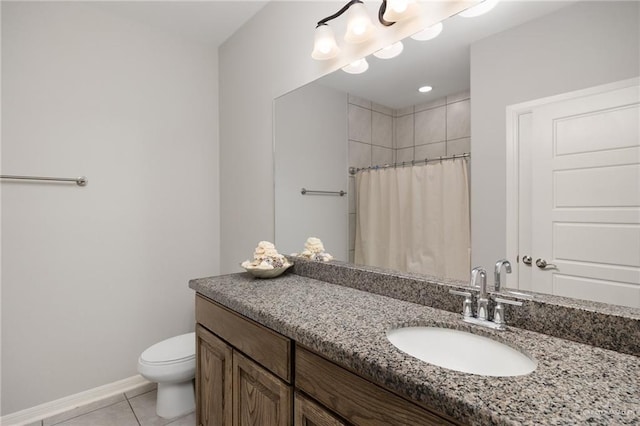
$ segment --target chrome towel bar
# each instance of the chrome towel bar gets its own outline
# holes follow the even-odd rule
[[[44,181],[67,182],[75,182],[79,186],[86,186],[88,182],[88,177],[82,176],[75,178],[69,178],[47,177],[24,176],[10,175],[0,175],[0,179],[23,180]]]
[[[303,188],[301,190],[301,194],[304,195],[338,195],[342,197],[343,196],[347,194],[347,192],[343,191],[344,190],[338,191],[328,191],[314,190],[310,190]]]

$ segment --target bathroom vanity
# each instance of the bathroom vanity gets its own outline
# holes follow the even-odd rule
[[[297,261],[293,272],[274,279],[261,280],[244,273],[191,280],[190,287],[196,291],[197,349],[197,424],[330,425],[536,424],[637,424],[640,420],[640,361],[632,343],[621,343],[620,351],[598,347],[596,342],[586,344],[520,328],[498,331],[462,323],[461,313],[425,306],[437,303],[452,309],[462,308],[457,297],[447,298],[444,290],[455,287],[455,283],[438,283],[387,274],[367,268]],[[529,375],[510,377],[489,377],[458,372],[426,363],[399,350],[387,340],[386,331],[404,325],[426,325],[464,330],[500,341],[534,358],[539,365]],[[636,340],[640,321],[628,312],[612,321],[621,321],[628,339]],[[331,276],[350,276],[350,282],[362,289],[327,282],[328,268],[333,268]],[[405,280],[403,287],[384,285],[393,297],[384,296],[380,281]],[[524,302],[525,313],[542,309],[534,302]],[[412,294],[423,299],[420,304],[411,301]],[[600,315],[596,318],[605,330],[607,325]],[[507,323],[511,314],[517,318],[514,310],[507,310]],[[530,316],[535,325],[535,313]]]
[[[399,422],[406,424],[445,425],[458,423],[449,421],[378,386],[286,337],[226,308],[210,299],[197,295],[196,299],[198,372],[196,377],[198,400],[198,424],[206,425],[213,424],[308,425],[347,425],[334,412],[356,424],[393,424]],[[334,411],[328,411],[310,397]]]

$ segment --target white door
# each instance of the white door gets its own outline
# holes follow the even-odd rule
[[[531,114],[531,215],[530,252],[520,251],[519,273],[530,274],[524,281],[534,291],[640,308],[640,87],[633,86],[606,92],[573,98],[534,108]],[[524,255],[531,256],[531,264],[526,266],[521,262]]]

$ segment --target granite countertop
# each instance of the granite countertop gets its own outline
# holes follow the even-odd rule
[[[640,358],[633,356],[521,329],[512,328],[502,332],[463,323],[461,315],[322,281],[291,274],[268,280],[257,279],[246,273],[190,280],[190,288],[226,306],[411,399],[423,402],[443,413],[471,425],[549,425],[606,424],[613,425],[640,424]],[[398,350],[386,339],[386,331],[401,325],[435,325],[466,330],[496,339],[519,349],[538,360],[538,368],[530,375],[514,377],[488,377],[462,373],[428,364]]]

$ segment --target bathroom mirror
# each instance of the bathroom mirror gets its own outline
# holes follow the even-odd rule
[[[638,5],[633,2],[602,2],[580,1],[552,2],[503,2],[486,15],[471,20],[456,16],[444,21],[444,29],[440,36],[430,41],[404,40],[404,53],[397,57],[386,61],[369,56],[370,69],[362,75],[349,75],[340,70],[276,99],[274,103],[276,243],[283,253],[300,252],[307,237],[314,236],[322,238],[326,247],[338,260],[353,261],[355,218],[353,202],[354,178],[347,172],[350,166],[363,167],[471,152],[471,197],[484,198],[489,190],[500,194],[498,203],[485,202],[471,212],[474,237],[492,232],[482,245],[475,241],[473,247],[488,247],[487,253],[472,252],[474,263],[492,267],[494,262],[505,255],[504,240],[508,238],[504,207],[506,148],[506,107],[515,104],[633,77],[638,75]],[[379,142],[374,129],[383,128],[398,138],[398,117],[427,109],[439,109],[445,116],[453,112],[451,105],[469,108],[466,113],[491,104],[491,86],[498,83],[489,79],[487,84],[470,72],[471,46],[481,46],[474,51],[476,63],[479,55],[500,58],[495,70],[496,78],[523,81],[523,92],[517,100],[490,111],[501,120],[470,127],[483,131],[476,141],[490,133],[487,127],[499,130],[494,142],[502,152],[498,154],[484,150],[483,144],[469,143],[477,134],[456,133],[455,138],[440,137],[422,145],[415,142],[408,150]],[[583,68],[568,76],[561,73],[572,64],[579,64],[579,57],[590,50],[601,52],[605,49],[620,54],[631,51],[629,69],[622,70],[617,66],[594,77],[594,70]],[[379,120],[370,122],[369,153],[366,159],[354,147],[363,145],[363,141],[350,141],[349,108],[364,110]],[[597,46],[585,42],[576,52],[565,39],[586,21],[599,37]],[[505,49],[504,36],[527,26],[538,28],[535,39],[525,40],[521,48]],[[520,76],[518,64],[538,55],[540,50],[559,53],[553,57],[554,63],[539,64]],[[640,305],[640,265],[632,263],[626,267],[631,270],[631,300]],[[555,76],[550,71],[549,88],[541,88],[541,83],[524,80],[554,69],[559,71]],[[500,185],[482,192],[482,183],[473,179],[483,179],[496,169],[492,179]],[[578,292],[574,297],[620,304],[596,292],[583,295]],[[301,195],[301,188],[333,192],[346,191],[346,196],[331,194]],[[427,94],[418,93],[417,88],[426,83],[434,88]],[[608,26],[622,27],[619,35],[609,37]],[[516,270],[518,265],[514,256],[510,259]],[[494,44],[485,41],[498,36]]]

